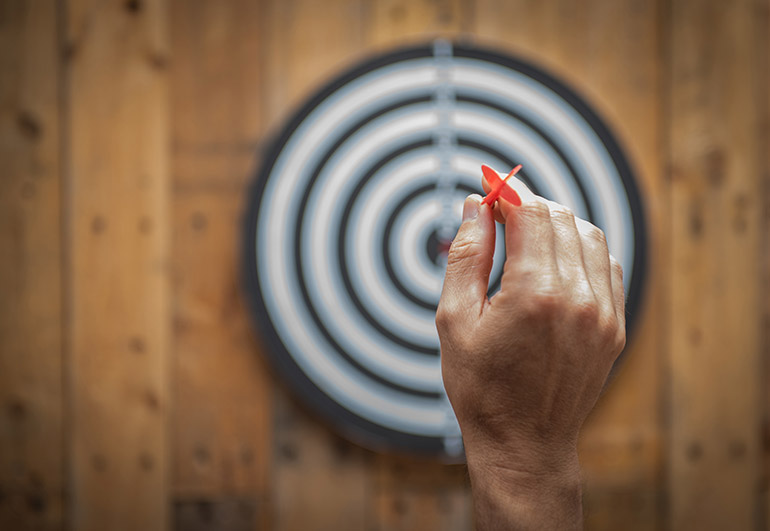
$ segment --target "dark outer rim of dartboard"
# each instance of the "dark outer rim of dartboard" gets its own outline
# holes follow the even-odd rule
[[[347,70],[316,91],[291,117],[264,153],[263,162],[250,188],[247,198],[248,203],[244,218],[242,254],[242,276],[252,314],[266,352],[274,367],[293,391],[302,398],[302,403],[319,414],[347,439],[374,451],[393,451],[440,456],[450,460],[459,460],[463,457],[446,455],[443,437],[426,437],[396,431],[374,423],[353,413],[337,402],[315,385],[296,363],[281,340],[267,310],[260,288],[256,246],[257,224],[259,209],[266,184],[274,165],[287,141],[309,114],[325,99],[350,82],[376,69],[405,60],[432,57],[432,44],[393,50],[360,63]],[[556,93],[584,118],[603,143],[618,171],[629,202],[635,238],[633,272],[628,299],[634,306],[627,308],[627,333],[630,339],[640,302],[641,290],[646,273],[646,229],[642,202],[630,165],[608,127],[577,93],[555,77],[539,68],[515,58],[485,48],[473,47],[455,43],[453,47],[453,56],[473,59],[505,66],[536,80]]]

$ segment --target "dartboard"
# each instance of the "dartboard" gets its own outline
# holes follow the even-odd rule
[[[370,448],[435,454],[461,460],[463,451],[460,432],[442,385],[439,344],[434,320],[450,242],[459,225],[462,203],[468,193],[480,193],[481,163],[505,172],[518,163],[524,166],[519,176],[534,192],[568,206],[604,230],[612,253],[623,264],[630,317],[638,302],[643,276],[645,235],[640,196],[627,160],[605,123],[571,88],[531,63],[486,49],[437,41],[425,46],[394,50],[357,65],[320,88],[288,121],[266,154],[250,195],[244,246],[246,286],[265,349],[280,374],[307,405],[329,421],[343,435]],[[505,255],[503,232],[499,226],[489,294],[498,290]]]

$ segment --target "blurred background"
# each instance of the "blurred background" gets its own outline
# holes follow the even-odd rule
[[[535,62],[573,85],[609,121],[637,172],[649,227],[649,258],[646,290],[626,360],[586,425],[580,441],[587,529],[768,529],[768,351],[770,347],[770,181],[769,0],[553,0],[220,0],[0,0],[0,514],[0,529],[163,530],[330,529],[415,530],[473,529],[469,484],[465,467],[405,456],[376,454],[341,439],[292,398],[263,357],[241,293],[239,245],[247,190],[265,145],[298,104],[331,76],[378,51],[444,36],[490,46]]]

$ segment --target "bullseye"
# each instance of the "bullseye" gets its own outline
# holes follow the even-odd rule
[[[434,265],[439,266],[445,264],[446,260],[452,240],[447,238],[441,238],[435,229],[429,236],[426,247],[426,252],[429,258]]]

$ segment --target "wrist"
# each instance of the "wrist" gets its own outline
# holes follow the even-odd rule
[[[469,473],[473,487],[478,529],[506,529],[505,523],[516,522],[516,529],[579,529],[582,525],[581,481],[577,452],[575,444],[534,447],[529,440],[518,444],[508,443],[504,449],[497,444],[485,446],[471,444],[465,446]]]

